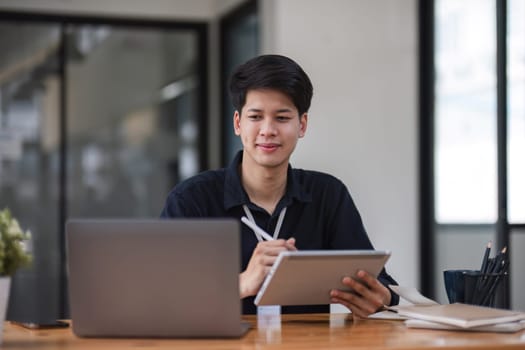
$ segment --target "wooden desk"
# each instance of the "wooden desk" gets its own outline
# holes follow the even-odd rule
[[[510,334],[496,333],[484,333],[407,329],[401,321],[385,320],[361,320],[355,321],[343,314],[318,314],[314,315],[276,315],[260,317],[250,316],[244,317],[253,327],[242,339],[93,339],[79,338],[72,334],[71,329],[29,330],[7,323],[4,330],[2,349],[43,349],[47,350],[64,349],[110,349],[114,350],[125,349],[243,349],[345,349],[407,349],[438,348],[443,350],[460,349],[525,349],[525,331]]]

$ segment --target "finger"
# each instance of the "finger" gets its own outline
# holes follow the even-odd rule
[[[362,303],[362,298],[356,295],[352,295],[351,293],[341,294],[344,292],[333,290],[335,291],[331,291],[331,302],[341,304],[351,310],[353,315],[362,318],[366,318],[371,314],[376,311],[366,303]]]
[[[364,297],[370,296],[371,292],[370,290],[365,284],[358,280],[347,276],[343,278],[342,283],[350,288],[353,292],[354,293]]]
[[[285,247],[266,247],[263,252],[264,255],[268,255],[270,256],[277,257],[280,253],[284,251],[288,251],[289,250]]]
[[[263,252],[258,253],[260,254],[254,254],[251,259],[250,261],[254,267],[257,266],[272,266],[275,261],[277,259],[277,255],[267,254]]]
[[[367,278],[364,274],[370,276],[363,271],[359,271],[358,274],[359,280],[353,278],[347,277],[343,278],[343,284],[347,285],[350,288],[355,292],[374,305],[378,308],[382,307],[387,301],[387,295],[389,292],[377,279],[373,278]],[[366,282],[370,281],[370,283]]]
[[[374,290],[382,290],[382,288],[385,288],[375,277],[363,270],[359,270],[357,273],[357,276],[369,289]]]
[[[389,305],[391,300],[391,295],[390,290],[381,283],[377,278],[363,270],[357,272],[357,277],[363,281],[369,289],[373,293],[377,294],[384,306],[385,305]]]
[[[371,314],[375,313],[382,305],[379,307],[365,298],[357,294],[350,293],[337,290],[331,292],[332,300],[345,306],[351,310],[355,314],[361,317],[366,317]]]
[[[260,261],[261,265],[263,265],[267,267],[269,267],[273,266],[273,265],[277,259],[277,256],[271,255],[265,255],[261,257]]]
[[[294,237],[287,239],[285,243],[286,243],[286,248],[290,251],[297,251],[297,248],[295,246],[296,241]]]
[[[276,239],[278,240],[264,241],[260,242],[259,241],[258,246],[265,247],[271,247],[275,248],[279,247],[284,248],[289,244],[288,240],[280,239]]]
[[[262,247],[258,249],[258,251],[253,253],[251,260],[258,265],[269,266],[273,265],[277,259],[281,251],[287,251],[283,248]]]
[[[369,287],[359,281],[356,280],[349,277],[345,277],[342,282],[354,291],[350,293],[346,292],[342,292],[340,297],[350,301],[350,302],[354,304],[361,309],[371,313],[375,312],[379,309],[384,306],[385,302],[383,293],[379,292],[372,291]]]
[[[272,255],[278,254],[281,249],[282,251],[282,247],[280,250],[280,245],[269,241],[263,241],[258,243],[253,253],[253,255],[267,255],[274,254]]]
[[[277,240],[262,242],[259,243],[256,249],[258,249],[260,253],[271,255],[278,255],[280,252],[290,250],[295,250],[297,249],[293,246],[289,246],[291,245],[286,241],[282,239]]]

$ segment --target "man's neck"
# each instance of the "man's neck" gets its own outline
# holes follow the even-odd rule
[[[258,166],[254,166],[243,161],[240,167],[240,171],[242,184],[250,199],[254,203],[263,208],[271,214],[273,213],[279,201],[283,196],[286,190],[288,164],[278,167],[270,168]]]

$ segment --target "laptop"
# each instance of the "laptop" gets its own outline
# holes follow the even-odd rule
[[[238,281],[240,261],[240,223],[233,219],[202,219],[180,219],[126,220],[104,219],[71,220],[66,223],[68,281],[70,308],[73,333],[81,337],[169,337],[173,338],[218,337],[240,337],[248,330],[249,324],[241,322],[241,304]]]

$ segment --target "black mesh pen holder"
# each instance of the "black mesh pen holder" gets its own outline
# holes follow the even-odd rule
[[[472,270],[464,273],[464,298],[463,303],[483,306],[507,309],[510,307],[508,298],[509,278],[508,272],[494,273],[481,273],[481,271]]]

